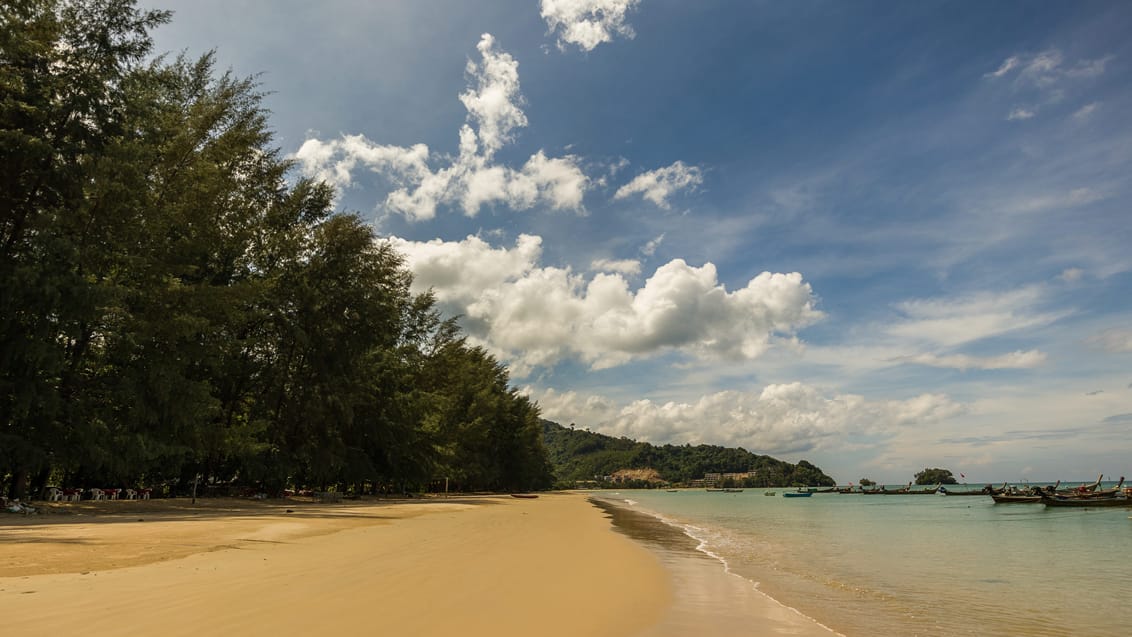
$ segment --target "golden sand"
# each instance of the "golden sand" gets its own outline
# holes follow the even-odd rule
[[[462,635],[624,636],[653,627],[671,605],[671,579],[653,553],[610,530],[610,521],[578,494],[549,494],[528,501],[503,497],[473,497],[390,503],[373,502],[329,505],[213,500],[191,505],[184,501],[108,502],[52,506],[54,515],[0,517],[0,632],[12,636],[108,635]]]

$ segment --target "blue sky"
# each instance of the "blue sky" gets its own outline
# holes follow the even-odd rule
[[[555,421],[655,442],[727,444],[791,460],[809,459],[843,483],[865,477],[900,484],[925,467],[944,466],[974,481],[1088,479],[1127,472],[1132,454],[1132,135],[1132,7],[1123,2],[686,2],[615,0],[331,2],[185,0],[145,5],[175,10],[173,22],[154,33],[158,50],[199,54],[215,48],[220,66],[261,79],[278,145],[302,173],[336,185],[340,209],[360,213],[403,250],[421,289],[433,288],[445,312],[461,315],[467,334],[510,366],[514,381]]]

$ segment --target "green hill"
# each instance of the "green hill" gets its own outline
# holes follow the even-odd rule
[[[709,473],[735,473],[753,471],[755,476],[739,482],[734,486],[759,487],[773,487],[794,485],[833,486],[835,481],[805,459],[795,465],[769,456],[754,454],[741,448],[730,448],[713,445],[654,445],[625,438],[616,438],[543,420],[543,440],[556,478],[560,484],[597,479],[623,469],[655,469],[665,481],[673,483],[688,483]]]

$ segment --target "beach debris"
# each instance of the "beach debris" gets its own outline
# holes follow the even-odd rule
[[[10,513],[29,515],[38,513],[37,509],[25,503],[22,503],[18,500],[13,500],[6,505],[5,510]]]

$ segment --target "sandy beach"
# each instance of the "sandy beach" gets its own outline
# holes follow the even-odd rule
[[[281,635],[310,634],[452,635],[673,636],[710,629],[719,634],[828,635],[722,572],[719,565],[681,550],[666,554],[630,535],[613,532],[609,515],[581,494],[543,494],[537,499],[482,496],[390,502],[311,503],[232,500],[109,502],[54,505],[48,515],[0,517],[0,612],[4,633],[23,637],[69,635]]]
[[[195,508],[182,501],[112,502],[81,507],[83,515],[58,514],[0,519],[0,617],[7,635],[291,635],[295,634],[470,635],[626,635],[657,622],[671,596],[663,568],[649,551],[608,530],[610,523],[581,496],[551,494],[530,501],[494,496],[408,502],[323,505],[234,501],[202,502]]]

